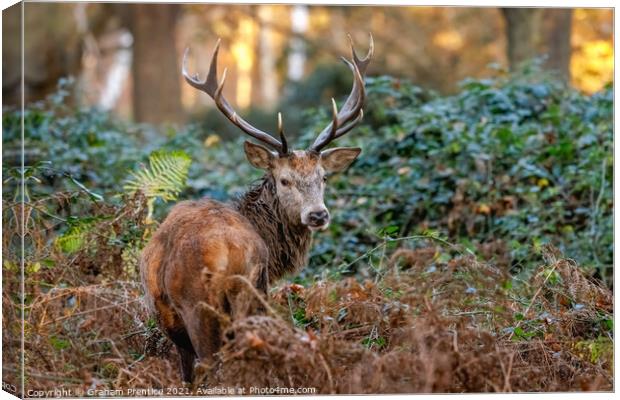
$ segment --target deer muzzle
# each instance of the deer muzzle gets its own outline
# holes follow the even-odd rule
[[[324,207],[318,209],[312,210],[302,215],[302,223],[308,227],[312,231],[324,230],[329,226],[330,216],[328,210]]]

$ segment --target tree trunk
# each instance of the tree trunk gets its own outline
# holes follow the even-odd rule
[[[505,21],[507,41],[507,54],[510,68],[514,70],[523,62],[529,60],[537,55],[540,38],[540,28],[543,9],[529,8],[501,8]]]
[[[303,78],[306,59],[306,50],[304,41],[297,36],[302,35],[307,31],[309,22],[309,10],[307,5],[298,4],[291,7],[291,29],[295,36],[291,39],[290,52],[288,56],[288,66],[287,77],[292,81],[298,81]]]
[[[21,65],[22,61],[21,52],[22,47],[21,28],[21,9],[24,5],[20,2],[2,11],[2,89],[3,103],[4,107],[12,106],[18,108],[21,103]]]
[[[81,67],[81,36],[74,21],[73,14],[76,4],[25,2],[24,7],[24,35],[23,39],[24,53],[24,100],[26,104],[43,99],[48,95],[56,91],[59,79],[78,75]],[[2,12],[3,26],[3,72],[3,98],[6,105],[18,106],[21,101],[21,59],[22,45],[20,41],[21,33],[21,4],[16,4]]]
[[[561,77],[565,80],[569,80],[570,76],[571,42],[572,23],[573,9],[547,9],[545,12],[545,22],[546,26],[545,43],[546,51],[549,57],[546,64],[547,68],[558,71]]]
[[[145,122],[155,124],[181,122],[183,118],[181,101],[179,57],[175,47],[176,28],[179,5],[173,4],[145,4],[131,4],[129,19],[134,42],[133,47],[132,73],[133,81],[133,105],[134,119],[139,122]]]
[[[274,43],[272,28],[274,18],[272,5],[260,5],[258,11],[260,22],[260,29],[259,46],[260,52],[258,56],[259,63],[261,90],[262,104],[269,108],[276,104],[278,96],[277,87],[276,56],[274,52]]]

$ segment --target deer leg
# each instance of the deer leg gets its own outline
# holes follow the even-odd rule
[[[266,266],[261,266],[258,278],[256,284],[258,290],[264,297],[266,299],[268,298],[269,280],[268,270]],[[263,314],[267,311],[264,306],[260,301],[258,305],[255,313]]]
[[[211,315],[211,311],[201,310],[197,307],[194,312],[192,318],[186,321],[187,330],[192,344],[199,361],[208,364],[208,366],[212,366],[215,359],[215,354],[220,350],[221,344],[221,332],[220,323],[217,316]]]
[[[176,346],[180,357],[180,362],[183,381],[188,383],[192,383],[193,379],[193,372],[194,364],[196,357],[196,355],[193,350],[190,351],[180,346]]]
[[[238,319],[257,314],[264,314],[266,310],[263,304],[263,300],[267,298],[268,286],[269,285],[267,268],[263,266],[258,266],[248,279],[244,282],[237,281],[232,284],[224,295],[223,301],[226,312],[234,319]],[[264,298],[262,299],[257,298],[258,295]],[[250,285],[257,290],[252,290]]]
[[[268,270],[266,266],[262,265],[259,268],[257,275],[255,279],[255,286],[259,291],[260,292],[266,296],[268,291],[269,283],[269,279]]]
[[[181,332],[171,332],[169,336],[177,349],[180,359],[180,365],[182,378],[184,382],[192,383],[193,379],[193,370],[196,357],[196,353],[189,336],[185,330]]]

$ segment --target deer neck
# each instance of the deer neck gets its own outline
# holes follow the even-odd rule
[[[311,234],[308,228],[300,224],[292,223],[278,201],[275,189],[275,184],[271,176],[266,175],[259,184],[252,188],[237,201],[237,210],[251,222],[268,247],[269,255],[268,267],[269,273],[269,282],[271,283],[288,273],[298,272],[306,264],[311,242]]]

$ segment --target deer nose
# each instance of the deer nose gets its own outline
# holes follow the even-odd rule
[[[308,221],[310,225],[316,226],[320,226],[324,225],[328,222],[329,216],[329,214],[327,210],[323,209],[318,211],[313,211],[308,214]]]

